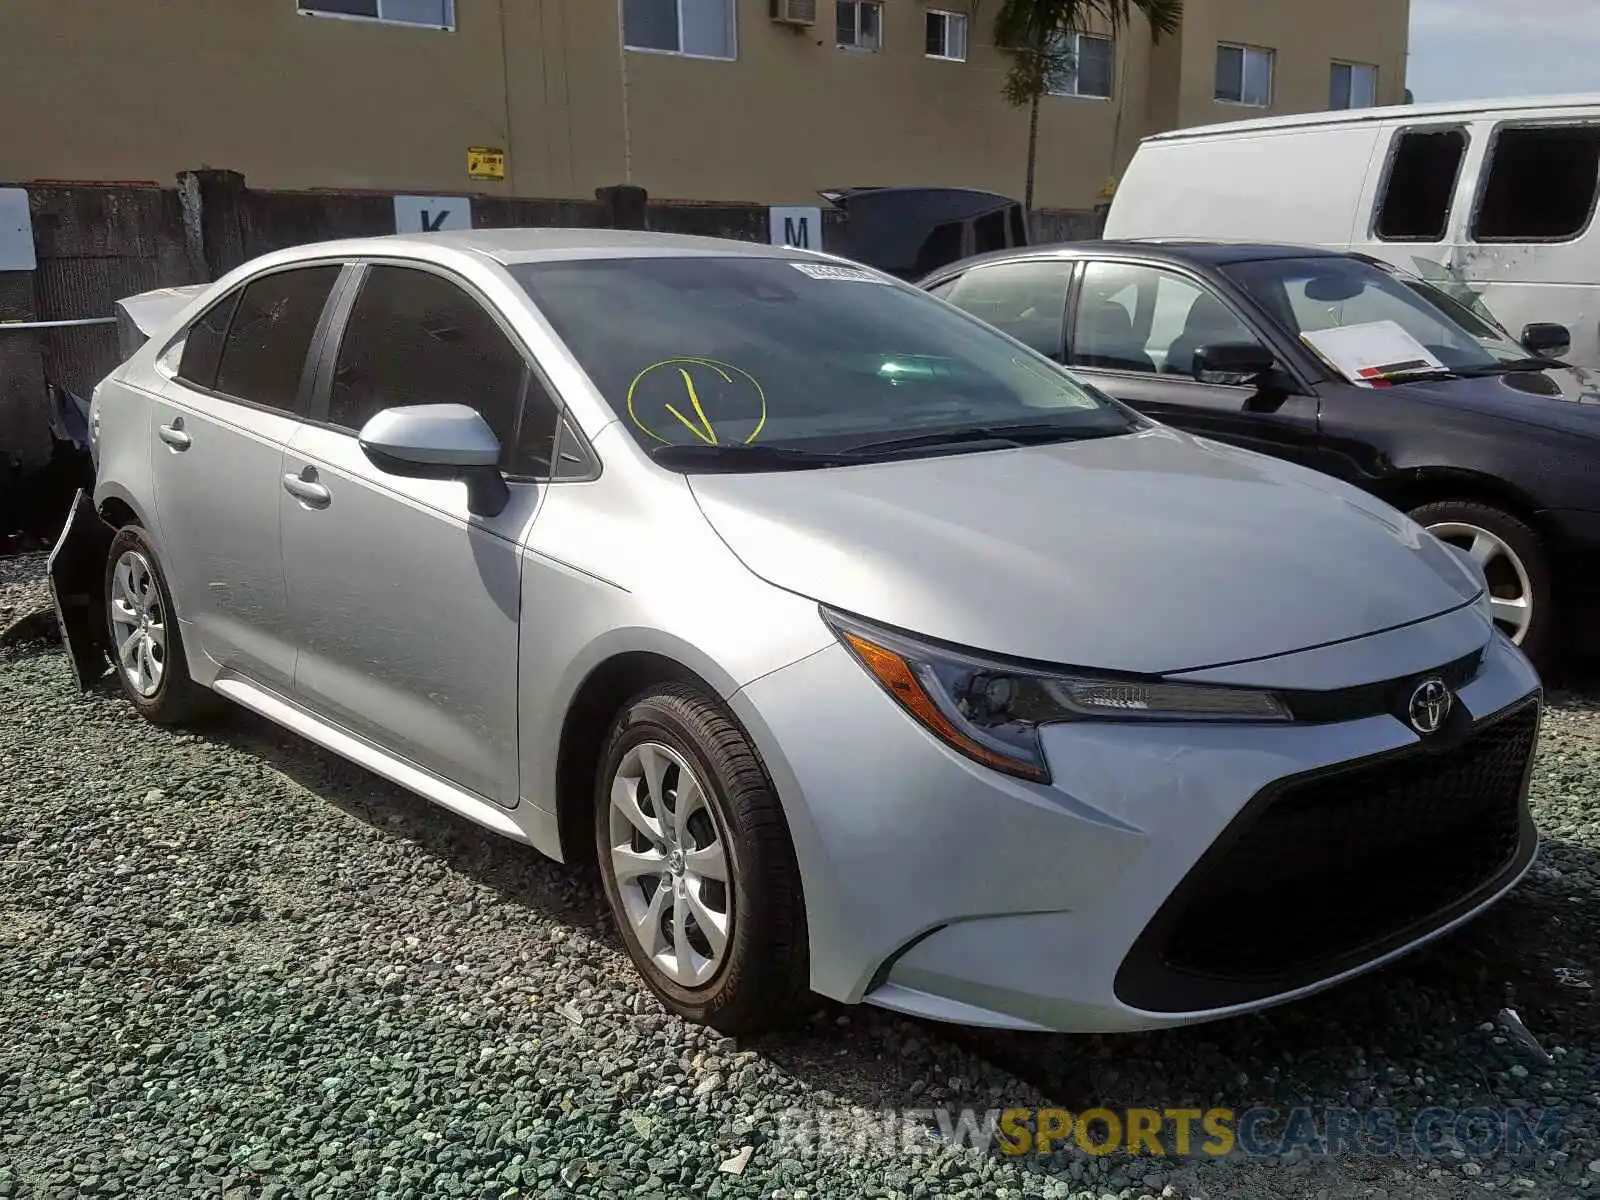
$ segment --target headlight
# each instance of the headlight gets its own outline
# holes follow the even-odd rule
[[[824,619],[863,666],[908,713],[953,749],[996,770],[1043,783],[1050,779],[1038,735],[1040,725],[1080,720],[1269,722],[1293,719],[1283,699],[1268,691],[1076,673],[1048,673],[966,652],[935,646],[823,609]]]

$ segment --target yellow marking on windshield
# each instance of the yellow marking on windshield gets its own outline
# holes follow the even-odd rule
[[[660,368],[675,366],[694,415],[690,417],[669,401],[661,401],[662,409],[702,443],[709,445],[723,444],[716,428],[706,411],[692,373],[693,368],[709,369],[727,385],[736,385],[735,374],[743,377],[750,384],[746,396],[755,402],[752,406],[757,423],[742,443],[753,443],[765,427],[767,416],[767,400],[761,384],[748,372],[734,365],[707,358],[684,356],[651,363],[638,372],[630,384],[626,398],[627,413],[633,424],[654,440],[669,445],[673,443],[650,426],[641,415],[636,404],[638,390],[647,377]],[[728,396],[723,396],[723,406],[727,406]]]
[[[716,433],[704,411],[695,388],[692,378],[686,369],[679,367],[679,373],[682,378],[689,398],[700,423],[698,428],[691,422],[675,407],[669,403],[665,404],[665,409],[694,434],[709,444],[717,444]]]

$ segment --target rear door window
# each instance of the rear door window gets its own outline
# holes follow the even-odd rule
[[[1396,135],[1387,174],[1375,217],[1375,236],[1385,241],[1440,242],[1447,233],[1454,194],[1469,141],[1464,129],[1403,130]]]
[[[1576,239],[1590,224],[1600,186],[1600,125],[1566,125],[1504,128],[1497,133],[1490,150],[1471,231],[1474,241],[1558,242]]]
[[[1059,362],[1063,352],[1063,331],[1067,295],[1073,264],[1065,261],[1029,261],[980,266],[966,272],[943,298]]]
[[[305,362],[327,298],[342,269],[339,264],[278,271],[251,281],[242,291],[228,327],[216,372],[215,391],[258,405],[288,412],[296,411]]]

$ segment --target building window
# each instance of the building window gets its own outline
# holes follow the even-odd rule
[[[1216,64],[1214,97],[1219,101],[1256,107],[1267,107],[1271,104],[1275,54],[1274,50],[1223,43],[1218,45]]]
[[[874,0],[837,0],[836,6],[837,22],[837,43],[839,47],[875,52],[882,49],[882,4]]]
[[[1336,110],[1376,106],[1378,71],[1375,66],[1351,63],[1333,62],[1331,71],[1330,108]]]
[[[1574,240],[1590,226],[1600,194],[1600,125],[1550,125],[1540,127],[1502,128],[1491,146],[1472,225],[1472,239],[1481,242],[1560,242]]]
[[[299,0],[298,11],[307,15],[363,19],[449,30],[455,29],[455,0]]]
[[[624,42],[628,49],[680,54],[686,56],[730,60],[736,58],[735,0],[623,0]]]
[[[968,29],[968,17],[963,14],[932,10],[926,13],[926,56],[933,58],[957,61],[965,61],[967,57]]]
[[[1057,53],[1063,56],[1063,62],[1051,72],[1046,89],[1052,95],[1107,99],[1112,96],[1115,58],[1115,44],[1112,38],[1079,33],[1065,34],[1057,44]]]

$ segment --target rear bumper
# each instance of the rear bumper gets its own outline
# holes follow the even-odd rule
[[[1290,897],[1296,913],[1234,912],[1209,863],[1257,820],[1264,797],[1328,772],[1422,756],[1422,743],[1402,722],[1386,714],[1326,725],[1260,726],[1088,723],[1050,727],[1044,741],[1054,780],[1048,787],[1006,778],[953,754],[905,717],[841,648],[831,648],[750,685],[734,698],[735,709],[756,740],[784,802],[799,857],[811,935],[812,987],[825,995],[968,1024],[1084,1032],[1156,1028],[1224,1017],[1307,995],[1388,961],[1464,922],[1508,891],[1527,868],[1538,842],[1525,805],[1530,744],[1496,786],[1499,843],[1482,852],[1471,880],[1410,899],[1422,910],[1396,915],[1375,932],[1295,970],[1294,932],[1322,928],[1352,915],[1336,871]],[[1520,653],[1496,636],[1479,671],[1457,696],[1471,732],[1525,703],[1536,706],[1538,678]],[[1274,920],[1267,939],[1289,938],[1280,962],[1252,975],[1250,964],[1220,964],[1232,978],[1206,980],[1207,964],[1173,953],[1174,942],[1213,954],[1232,924],[1243,929],[1254,917]],[[1395,823],[1408,854],[1427,850],[1423,819]],[[1196,879],[1210,880],[1209,909],[1196,906]],[[1372,820],[1405,797],[1390,794],[1365,814]],[[1441,743],[1432,761],[1445,768],[1459,752]]]

